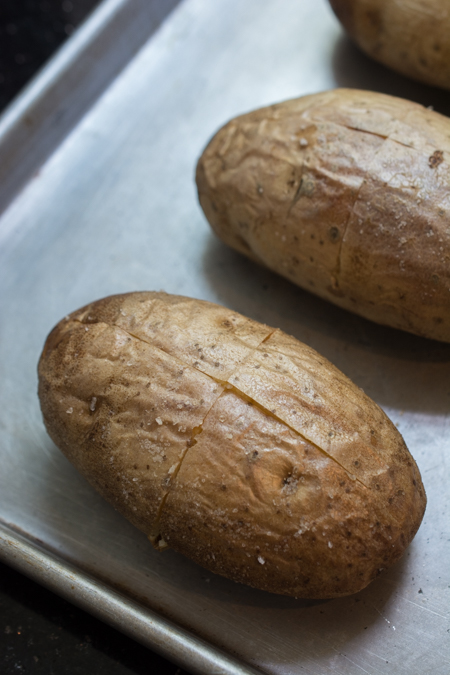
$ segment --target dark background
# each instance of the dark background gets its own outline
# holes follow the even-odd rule
[[[0,675],[83,675],[90,673],[97,675],[186,675],[184,671],[55,595],[0,562]],[[54,52],[77,28],[98,4],[98,0],[0,0],[0,111],[2,111]]]
[[[0,110],[3,110],[6,106],[53,53],[82,22],[98,3],[98,0],[0,0]]]

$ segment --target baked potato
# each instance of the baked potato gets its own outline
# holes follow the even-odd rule
[[[329,598],[353,593],[363,588],[385,568],[397,561],[415,534],[424,513],[426,498],[419,471],[398,431],[380,408],[326,359],[291,336],[208,302],[160,293],[144,292],[109,297],[91,304],[63,319],[48,336],[39,364],[39,395],[46,428],[56,444],[102,495],[161,549],[169,546],[213,572],[266,591],[306,598]]]
[[[220,129],[207,146],[199,160],[196,175],[200,203],[211,226],[220,238],[235,249],[321,297],[371,320],[433,339],[450,342],[450,120],[417,104],[391,96],[356,90],[335,90],[280,103],[237,117]]]
[[[331,7],[349,35],[363,51],[376,60],[402,74],[429,85],[450,89],[450,5],[448,0],[422,0],[415,2],[407,0],[330,0]]]

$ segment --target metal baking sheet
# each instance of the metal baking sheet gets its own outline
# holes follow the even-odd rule
[[[326,0],[183,0],[76,124],[68,129],[38,173],[33,176],[0,216],[0,377],[0,518],[4,525],[0,538],[1,557],[146,643],[152,645],[194,672],[290,674],[448,675],[450,668],[450,570],[449,466],[450,451],[450,347],[377,326],[323,302],[226,248],[211,235],[197,202],[193,177],[196,159],[210,136],[230,117],[265,104],[338,86],[373,89],[412,98],[450,115],[450,94],[407,81],[366,59],[344,38]],[[380,404],[398,426],[419,465],[428,495],[428,507],[422,527],[402,560],[361,593],[333,601],[307,602],[259,592],[210,574],[170,550],[161,555],[93,491],[52,444],[43,428],[36,393],[36,364],[47,333],[60,318],[88,301],[108,294],[143,289],[159,289],[215,301],[288,332],[323,353]],[[45,134],[30,137],[34,147],[50,142]],[[46,101],[54,113],[62,103],[50,94]],[[100,55],[95,67],[107,69],[107,58]]]

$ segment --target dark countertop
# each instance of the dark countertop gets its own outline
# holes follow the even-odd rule
[[[97,675],[146,675],[153,673],[168,675],[182,675],[185,671],[45,589],[7,566],[0,563],[0,672],[5,675],[83,675],[88,672]]]
[[[2,0],[0,7],[0,112],[6,106],[72,32],[78,27],[98,3],[98,0]]]
[[[0,563],[0,672],[4,675],[79,675],[89,673],[100,675],[147,675],[151,673],[166,675],[184,675],[185,671],[142,646],[5,565]],[[98,4],[98,0],[2,0],[0,8],[0,113],[53,53]]]

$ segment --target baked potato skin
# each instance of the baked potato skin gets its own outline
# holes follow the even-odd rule
[[[422,0],[416,3],[408,0],[330,0],[331,7],[349,35],[366,54],[390,68],[404,75],[429,85],[450,89],[450,6],[446,0]]]
[[[450,119],[408,101],[376,93],[342,89],[308,96],[264,108],[233,119],[214,136],[199,159],[196,176],[200,204],[212,228],[225,243],[323,298],[374,321],[433,339],[450,343]]]
[[[266,591],[305,598],[337,597],[360,591],[385,568],[399,559],[420,525],[427,502],[419,472],[398,431],[374,402],[317,352],[284,333],[211,303],[158,293],[145,292],[113,296],[93,303],[60,321],[48,338],[39,363],[39,395],[45,424],[52,439],[100,493],[160,548],[168,545],[213,572]]]

